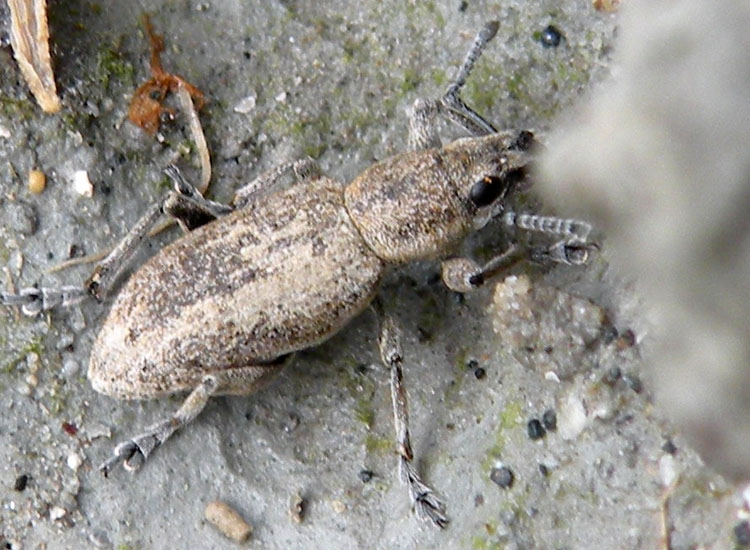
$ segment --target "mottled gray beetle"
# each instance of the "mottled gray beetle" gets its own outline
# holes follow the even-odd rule
[[[514,247],[481,266],[467,258],[445,258],[468,234],[484,226],[492,218],[501,217],[507,225],[558,236],[558,242],[541,252],[550,261],[572,264],[585,263],[592,245],[587,242],[590,226],[581,221],[504,212],[504,200],[524,177],[534,141],[531,132],[499,132],[461,101],[458,93],[487,42],[493,38],[499,25],[491,21],[479,32],[453,83],[438,101],[417,100],[410,112],[410,151],[371,166],[347,186],[324,176],[310,159],[285,164],[264,174],[237,192],[230,206],[206,200],[173,168],[168,169],[176,189],[146,213],[82,286],[57,289],[27,288],[16,294],[1,293],[0,304],[19,305],[29,315],[92,297],[102,300],[142,238],[164,213],[176,218],[187,233],[152,258],[129,278],[114,302],[93,349],[87,376],[97,391],[122,399],[154,398],[189,391],[187,399],[174,415],[119,445],[101,468],[106,474],[121,461],[127,469],[138,469],[154,449],[199,414],[211,395],[251,393],[277,373],[297,351],[324,342],[372,304],[381,318],[380,355],[390,372],[400,470],[418,517],[441,527],[447,523],[443,505],[432,490],[422,482],[413,465],[402,376],[402,355],[396,326],[373,299],[386,270],[412,260],[441,257],[444,284],[458,292],[470,291],[520,256]],[[473,135],[441,147],[434,123],[439,114],[465,127]],[[290,169],[299,181],[291,187],[257,200],[257,191],[271,188]]]

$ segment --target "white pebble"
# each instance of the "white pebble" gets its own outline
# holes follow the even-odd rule
[[[587,419],[585,408],[580,398],[571,393],[567,397],[559,409],[558,420],[558,432],[561,437],[566,440],[571,440],[575,438],[582,432],[586,425]]]
[[[67,513],[67,511],[63,508],[59,506],[54,506],[50,511],[50,518],[53,522],[54,521],[58,520],[64,517]]]
[[[73,185],[74,191],[78,194],[82,196],[89,197],[93,197],[93,186],[88,176],[87,171],[83,170],[80,170],[73,173]]]
[[[551,381],[553,382],[560,383],[560,380],[558,376],[555,372],[550,370],[550,371],[545,372],[544,376],[545,380]]]
[[[677,479],[677,475],[674,458],[671,454],[664,454],[659,461],[659,471],[662,485],[667,488],[672,486]]]
[[[253,95],[249,95],[236,104],[234,108],[235,112],[243,114],[246,114],[254,110],[256,105],[256,97]]]
[[[31,374],[35,374],[38,370],[40,361],[39,355],[35,352],[29,352],[25,357],[27,368]]]
[[[69,468],[75,472],[82,465],[83,461],[83,457],[77,453],[73,452],[67,456],[67,464]]]
[[[79,364],[76,360],[72,359],[66,359],[63,363],[62,369],[62,373],[67,377],[71,377],[77,374],[80,368]]]

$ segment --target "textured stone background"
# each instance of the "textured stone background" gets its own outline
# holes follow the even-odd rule
[[[662,540],[665,517],[673,548],[730,547],[735,516],[731,485],[704,465],[664,415],[640,359],[649,324],[629,274],[608,265],[620,251],[608,242],[587,270],[518,268],[520,275],[494,290],[495,283],[460,300],[435,281],[436,265],[427,262],[392,275],[383,286],[383,299],[403,327],[414,442],[421,472],[445,497],[452,523],[444,533],[422,528],[409,513],[405,491],[396,478],[387,372],[377,363],[375,318],[367,313],[326,344],[305,353],[267,389],[250,397],[215,399],[197,421],[157,453],[137,476],[119,471],[106,481],[95,470],[116,442],[175,410],[181,398],[150,402],[119,402],[93,392],[85,379],[87,357],[105,308],[91,304],[36,319],[19,318],[12,310],[0,310],[0,534],[8,548],[76,548],[89,544],[104,548],[230,548],[234,545],[203,522],[204,505],[215,498],[230,502],[256,528],[250,546],[269,548],[655,548]],[[482,23],[497,18],[501,27],[466,88],[465,100],[501,127],[534,129],[543,139],[576,104],[587,104],[595,94],[613,93],[600,84],[629,64],[621,59],[612,67],[621,14],[599,13],[588,2],[511,0],[502,2],[329,2],[171,2],[53,3],[49,9],[57,80],[64,107],[58,116],[44,116],[29,97],[8,47],[0,48],[0,192],[0,251],[3,285],[74,284],[89,274],[85,266],[50,275],[45,270],[79,252],[92,253],[111,245],[165,189],[161,169],[176,158],[196,167],[182,118],[154,139],[125,121],[132,91],[148,77],[148,46],[139,17],[146,10],[166,42],[163,65],[203,89],[210,101],[200,114],[214,163],[210,197],[223,201],[260,171],[305,154],[316,156],[327,173],[346,182],[372,162],[404,149],[407,134],[404,110],[415,98],[440,94]],[[528,438],[526,423],[549,409],[557,410],[559,429],[534,442]],[[506,241],[497,224],[467,243],[466,250],[481,258]],[[599,137],[564,149],[567,133],[559,132],[553,151],[568,151],[546,177],[554,184],[558,170]],[[657,61],[678,58],[690,43],[689,36],[663,37],[668,47],[653,49]],[[87,170],[95,190],[91,199],[74,194],[71,178],[75,170]],[[26,191],[26,174],[34,167],[47,173],[48,187],[40,197]],[[292,523],[287,510],[296,492],[309,502],[303,524]],[[489,477],[502,464],[515,472],[514,486],[502,490]],[[565,37],[557,48],[544,48],[540,36],[553,23]],[[178,233],[153,238],[136,263]],[[540,207],[534,192],[517,199],[517,208]],[[233,108],[252,95],[256,106],[245,114]],[[30,476],[23,492],[12,489],[22,475]],[[358,477],[361,469],[376,473],[367,484]],[[635,87],[641,75],[621,70]],[[641,24],[634,13],[629,28]]]

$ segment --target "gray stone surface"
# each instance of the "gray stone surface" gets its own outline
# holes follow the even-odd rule
[[[250,546],[269,548],[653,548],[659,545],[665,488],[678,479],[666,509],[673,548],[731,544],[731,487],[709,469],[662,418],[648,384],[640,384],[638,300],[600,255],[587,270],[519,268],[535,292],[522,304],[521,332],[538,341],[510,339],[492,329],[514,321],[493,303],[493,284],[460,300],[435,281],[436,265],[427,262],[394,274],[384,284],[382,297],[403,328],[414,443],[421,472],[445,497],[452,522],[445,532],[422,528],[410,514],[405,493],[396,476],[387,374],[377,361],[374,317],[367,313],[326,344],[304,353],[268,389],[249,397],[215,399],[196,422],[157,452],[137,476],[121,471],[104,480],[95,470],[116,442],[175,410],[182,397],[150,402],[119,402],[93,392],[85,378],[87,358],[105,307],[89,304],[32,320],[0,309],[0,535],[8,548],[230,548],[235,546],[202,519],[208,501],[227,501],[255,527]],[[542,137],[558,117],[608,75],[618,15],[598,13],[586,1],[324,3],[168,2],[54,3],[50,15],[62,113],[46,117],[32,102],[7,48],[0,50],[0,126],[7,130],[0,140],[0,252],[3,286],[74,284],[89,275],[87,266],[47,275],[46,269],[80,252],[91,253],[109,247],[164,190],[163,166],[176,159],[197,166],[182,119],[164,129],[158,141],[125,120],[130,95],[148,76],[148,46],[139,18],[146,9],[166,43],[163,65],[201,88],[210,100],[201,115],[214,165],[210,197],[223,201],[260,171],[305,154],[316,156],[327,173],[346,182],[372,162],[405,148],[405,109],[416,97],[440,94],[483,20],[498,19],[501,28],[466,89],[465,100],[502,127],[535,129]],[[527,437],[527,421],[555,408],[559,429],[534,442]],[[479,258],[506,242],[497,224],[465,245]],[[27,172],[34,167],[47,173],[47,190],[34,197],[25,188]],[[72,190],[72,174],[86,169],[95,189],[90,199]],[[310,504],[303,524],[292,522],[287,508],[297,492]],[[543,48],[537,36],[551,23],[565,36],[558,48]],[[489,476],[501,464],[514,471],[514,485],[502,490]],[[580,346],[567,355],[563,347],[594,336],[583,367]],[[7,203],[31,204],[39,225],[29,224],[23,206],[6,215]],[[135,264],[178,233],[153,238]],[[539,206],[533,192],[517,199],[518,209]],[[549,346],[554,364],[528,360]],[[561,314],[533,315],[550,299]],[[673,456],[662,449],[670,438],[678,449]],[[375,472],[369,483],[359,479],[361,469]],[[577,307],[579,316],[559,309],[567,304]]]

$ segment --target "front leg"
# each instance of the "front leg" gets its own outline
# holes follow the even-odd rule
[[[497,21],[490,21],[484,25],[475,38],[456,76],[442,97],[437,100],[417,99],[408,113],[409,121],[409,146],[411,150],[418,150],[441,147],[441,142],[437,130],[437,116],[441,115],[457,124],[468,131],[472,136],[482,136],[498,132],[490,123],[463,102],[459,95],[460,90],[464,85],[475,63],[478,59],[487,43],[496,35],[499,26]]]
[[[397,442],[397,451],[399,455],[399,473],[402,480],[407,486],[412,507],[420,521],[428,521],[440,528],[444,528],[448,523],[444,505],[432,489],[421,480],[413,464],[413,452],[411,447],[408,420],[407,394],[403,383],[402,354],[398,331],[392,318],[384,313],[380,304],[376,302],[373,306],[381,321],[381,328],[379,340],[379,348],[382,361],[390,369],[390,382]]]
[[[501,271],[505,270],[524,258],[525,254],[515,245],[511,245],[507,250],[491,259],[482,266],[472,259],[464,257],[458,257],[445,260],[441,263],[441,273],[444,284],[450,289],[456,292],[465,293],[481,286],[486,281]]]

